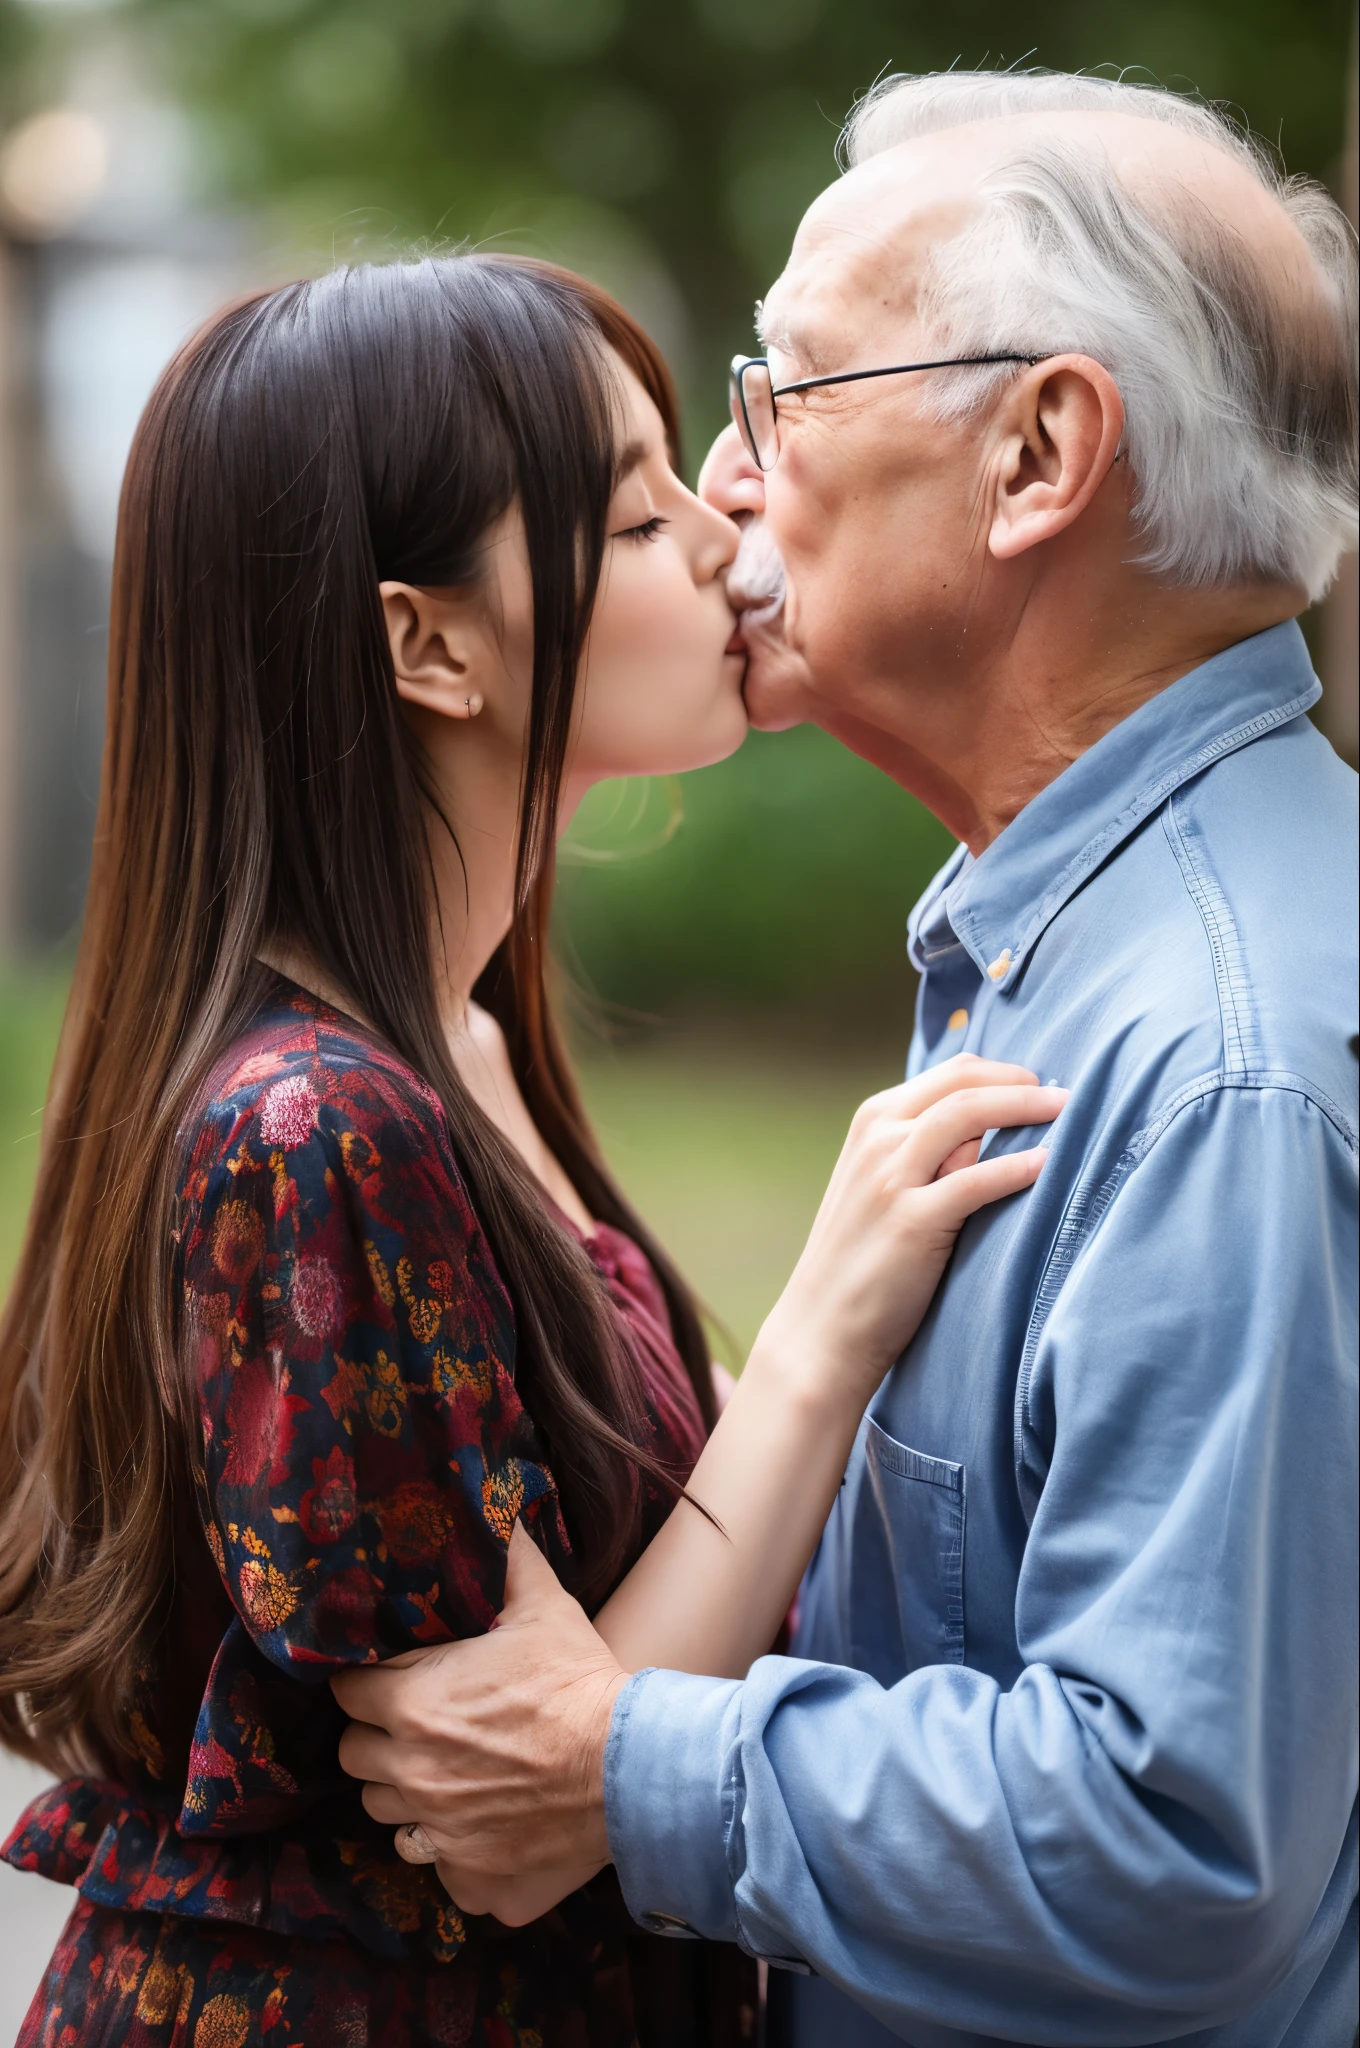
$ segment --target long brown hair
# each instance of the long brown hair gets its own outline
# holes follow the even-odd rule
[[[671,381],[653,345],[613,300],[565,272],[514,258],[468,255],[336,272],[228,306],[187,344],[160,379],[137,432],[124,483],[114,572],[107,737],[88,909],[48,1104],[36,1198],[0,1341],[0,1739],[58,1769],[108,1761],[124,1750],[136,1674],[154,1664],[174,1570],[173,1530],[191,1508],[202,1429],[176,1346],[171,1210],[180,1148],[215,1061],[257,1008],[269,980],[257,957],[270,944],[299,949],[438,1093],[465,1178],[517,1310],[516,1378],[556,1472],[588,1602],[604,1596],[639,1528],[646,1420],[601,1283],[579,1245],[551,1219],[525,1167],[461,1087],[440,1023],[431,955],[431,777],[397,701],[378,581],[442,587],[474,583],[485,532],[514,503],[522,511],[533,581],[534,659],[513,926],[477,991],[502,1021],[529,1110],[594,1215],[629,1230],[653,1259],[705,1418],[713,1415],[706,1347],[691,1296],[611,1179],[593,1140],[544,989],[556,817],[578,667],[600,570],[614,462],[616,398],[602,341],[619,350],[677,431]]]

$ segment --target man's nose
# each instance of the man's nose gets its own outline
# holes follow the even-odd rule
[[[731,424],[718,435],[709,451],[698,478],[697,494],[707,504],[730,518],[745,513],[763,513],[765,506],[764,477],[747,451],[735,424]]]

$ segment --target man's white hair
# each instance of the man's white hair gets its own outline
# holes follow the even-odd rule
[[[1319,281],[1314,305],[1292,301],[1246,240],[1177,188],[1155,212],[1120,183],[1099,144],[1038,132],[984,178],[982,211],[928,261],[918,310],[941,354],[1083,352],[1105,365],[1118,384],[1127,414],[1123,446],[1137,485],[1136,512],[1147,568],[1181,584],[1203,586],[1265,577],[1303,585],[1314,600],[1325,591],[1346,548],[1355,544],[1357,517],[1356,249],[1351,225],[1323,187],[1279,172],[1266,152],[1217,110],[1159,89],[1091,76],[1032,71],[989,74],[951,73],[887,78],[855,107],[841,143],[850,167],[911,138],[991,118],[1052,113],[1131,114],[1171,126],[1231,156],[1283,207],[1312,254]],[[937,403],[944,415],[967,416],[1017,370],[954,371],[941,381]]]

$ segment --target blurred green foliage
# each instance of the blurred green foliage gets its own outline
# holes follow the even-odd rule
[[[67,992],[67,976],[64,966],[18,968],[0,965],[0,1304],[19,1251],[38,1163],[41,1116]]]
[[[580,1066],[584,1094],[604,1150],[625,1189],[716,1319],[713,1354],[738,1369],[800,1254],[855,1108],[864,1097],[901,1080],[901,1051],[837,1048],[824,1054],[763,1044],[748,1028],[745,1048],[734,1057],[731,1032],[691,1035],[682,1040],[587,1054]]]
[[[0,52],[10,113],[40,98],[78,48],[84,62],[101,37],[136,41],[139,67],[193,118],[200,196],[253,213],[265,272],[319,268],[339,257],[402,254],[465,240],[556,257],[617,290],[672,355],[688,405],[690,470],[724,416],[724,362],[750,343],[753,304],[779,269],[803,207],[834,175],[837,130],[852,101],[885,71],[1034,62],[1060,68],[1119,67],[1232,104],[1299,169],[1327,178],[1340,149],[1353,0],[1056,0],[957,0],[946,10],[890,0],[127,0],[97,9],[0,1]],[[645,1012],[717,1000],[832,1009],[875,1034],[906,1005],[901,921],[945,843],[921,809],[816,733],[751,741],[734,761],[689,780],[684,826],[663,849],[564,873],[561,927],[575,967],[604,997]],[[621,829],[601,796],[573,834],[577,845],[624,848],[654,836],[658,796],[636,830]]]
[[[953,842],[927,811],[879,773],[811,727],[776,736],[753,734],[730,761],[680,779],[664,792],[636,785],[602,785],[583,805],[562,849],[558,930],[569,967],[589,989],[615,1003],[670,1016],[732,1004],[784,1008],[806,1027],[842,1017],[863,1040],[906,1042],[914,983],[905,960],[904,918],[924,878],[945,858]]]

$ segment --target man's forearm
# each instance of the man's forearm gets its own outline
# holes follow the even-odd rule
[[[1314,1901],[1303,1887],[1282,1899],[1221,1858],[1207,1834],[1201,1856],[1099,1750],[1052,1671],[1032,1670],[1009,1694],[965,1668],[933,1667],[887,1692],[862,1673],[768,1657],[739,1685],[661,1672],[642,1673],[619,1695],[605,1759],[610,1846],[629,1908],[644,1927],[739,1942],[762,1959],[811,1967],[898,2032],[917,2022],[988,2036],[1004,2031],[1053,2048],[1122,2048],[1222,2023],[1269,1991],[1301,1941]],[[1331,1898],[1338,1932],[1353,1892],[1355,1816],[1336,1815],[1331,1841],[1313,1840],[1321,1883],[1336,1864]]]

